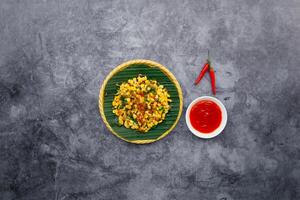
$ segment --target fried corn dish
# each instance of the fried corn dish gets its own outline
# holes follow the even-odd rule
[[[167,90],[163,85],[159,85],[156,80],[148,80],[146,76],[139,76],[121,84],[116,94],[112,103],[113,109],[113,113],[117,115],[118,119],[118,124],[123,125],[127,128],[137,130],[142,133],[146,133],[153,127],[160,123],[165,119],[166,115],[170,109],[170,104],[171,100]]]

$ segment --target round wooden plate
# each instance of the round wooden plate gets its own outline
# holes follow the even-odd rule
[[[140,144],[145,144],[154,142],[161,139],[171,132],[175,127],[182,113],[183,102],[182,91],[180,86],[174,75],[164,66],[156,62],[148,60],[131,60],[120,65],[110,72],[104,81],[101,87],[99,97],[99,108],[102,119],[109,130],[115,135],[121,139],[131,143]],[[159,84],[162,84],[168,91],[172,100],[170,104],[171,108],[167,114],[165,120],[161,123],[154,127],[146,133],[141,133],[135,130],[129,129],[118,125],[117,116],[113,112],[112,102],[119,86],[123,82],[127,82],[127,80],[138,76],[139,74],[145,75],[150,79],[157,80]]]

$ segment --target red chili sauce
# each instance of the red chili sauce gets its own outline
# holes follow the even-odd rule
[[[217,129],[221,123],[222,117],[222,113],[220,108],[215,102],[208,100],[202,100],[193,105],[190,111],[190,121],[193,127],[194,128],[200,132],[205,133],[210,133]]]

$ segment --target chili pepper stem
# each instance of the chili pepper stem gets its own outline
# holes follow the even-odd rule
[[[209,50],[208,48],[208,53],[207,60],[210,60],[210,57]]]
[[[209,49],[208,49],[207,62],[209,65],[209,69],[211,66],[211,62]]]

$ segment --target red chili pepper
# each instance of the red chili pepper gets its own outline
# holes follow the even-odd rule
[[[209,64],[207,63],[205,63],[197,78],[194,83],[196,85],[199,83],[204,76],[206,72],[207,72],[209,68]]]
[[[210,61],[209,63],[209,72],[211,83],[212,91],[214,95],[216,95],[216,91],[215,80],[215,75],[213,67],[210,65]]]
[[[204,65],[202,69],[194,83],[195,85],[199,83],[204,76],[207,71],[209,71],[209,72],[211,83],[212,92],[215,96],[216,94],[216,86],[215,73],[213,67],[211,65],[209,53],[209,50],[208,52],[208,57],[207,61]]]

